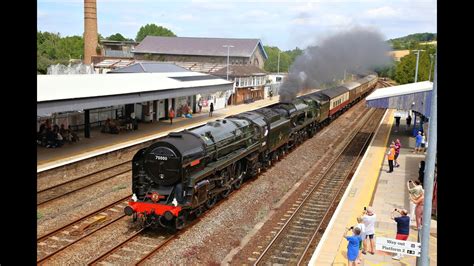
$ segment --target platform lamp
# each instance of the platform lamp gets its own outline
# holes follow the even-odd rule
[[[279,75],[280,63],[280,55],[281,51],[279,49],[278,56],[277,71],[277,75]]]
[[[418,71],[419,59],[420,51],[422,50],[416,50],[415,53],[417,54],[416,65],[415,78],[414,82],[416,83],[417,81]]]
[[[429,248],[430,230],[432,206],[434,182],[434,173],[436,160],[437,144],[437,68],[436,70],[437,62],[437,56],[435,53],[434,62],[435,66],[431,106],[429,122],[429,127],[430,133],[428,136],[428,141],[429,145],[427,151],[424,178],[424,207],[421,232],[417,232],[422,235],[418,238],[421,240],[421,252],[417,265],[430,265],[429,256]]]
[[[435,54],[431,54],[429,55],[430,57],[430,62],[431,60],[429,75],[429,80],[427,81],[431,81],[431,73],[434,59],[433,61],[433,59],[436,54],[435,52]]]
[[[229,77],[229,60],[230,48],[231,48],[235,47],[231,45],[223,45],[223,47],[227,47],[227,78],[226,78],[228,81]]]

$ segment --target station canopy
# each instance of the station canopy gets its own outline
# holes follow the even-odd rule
[[[433,82],[427,81],[407,84],[377,89],[366,98],[366,103],[367,107],[405,110],[413,110],[427,117],[430,117]]]
[[[153,73],[131,73],[109,74],[57,75],[37,75],[37,116],[48,116],[54,113],[75,111],[127,104],[143,102],[201,94],[211,93],[233,89],[233,83],[215,76],[194,72],[185,71],[181,72]]]

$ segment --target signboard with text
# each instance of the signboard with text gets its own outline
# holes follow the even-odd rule
[[[376,250],[395,253],[401,253],[406,255],[417,256],[419,257],[421,254],[421,243],[417,242],[406,241],[389,238],[380,237],[376,237]]]

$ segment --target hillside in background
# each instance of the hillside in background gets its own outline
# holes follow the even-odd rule
[[[415,33],[417,34],[412,34],[402,37],[398,38],[390,39],[388,41],[394,50],[415,49],[416,49],[419,44],[423,43],[432,42],[437,40],[437,36],[436,33]]]

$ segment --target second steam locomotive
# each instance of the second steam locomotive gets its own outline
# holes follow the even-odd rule
[[[216,120],[194,129],[171,133],[149,146],[138,151],[132,159],[132,186],[133,196],[124,212],[147,226],[180,229],[184,228],[190,220],[201,215],[205,210],[213,207],[219,199],[225,198],[234,190],[239,189],[245,179],[255,176],[263,169],[268,167],[281,156],[306,139],[313,136],[320,127],[326,124],[364,97],[376,84],[377,76],[369,75],[354,82],[346,83],[340,86],[301,96],[289,103],[280,103],[270,106]]]

